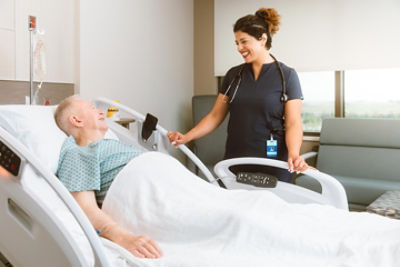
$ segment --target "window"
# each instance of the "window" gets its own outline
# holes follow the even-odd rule
[[[323,72],[300,72],[298,73],[303,93],[304,99],[302,107],[303,131],[306,132],[320,132],[323,118],[334,117],[335,99],[335,75],[334,71],[327,71]]]
[[[399,81],[400,73],[400,69],[377,69],[373,70],[356,70],[346,71],[344,80],[345,108],[345,117],[372,118],[400,118],[400,85]]]

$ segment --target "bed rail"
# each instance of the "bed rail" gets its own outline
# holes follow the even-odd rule
[[[106,112],[109,106],[114,106],[119,108],[119,110],[124,112],[133,117],[140,125],[145,120],[145,116],[142,114],[122,104],[113,101],[103,97],[95,99],[94,104],[98,107]],[[218,185],[217,181],[209,170],[201,161],[187,146],[183,145],[179,145],[178,147],[199,169],[204,175],[209,182]],[[160,139],[155,138],[155,141],[158,142],[154,150],[168,153],[168,147],[172,147],[167,136],[167,130],[157,124],[156,129],[153,133],[155,136],[159,134],[162,135]],[[138,138],[140,138],[140,134],[137,132]]]

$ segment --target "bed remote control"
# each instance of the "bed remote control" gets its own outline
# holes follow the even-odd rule
[[[0,166],[1,166],[9,172],[15,176],[18,176],[19,170],[21,164],[21,160],[19,156],[17,155],[2,142],[0,140]]]
[[[236,181],[241,183],[253,185],[259,187],[272,188],[276,187],[277,181],[277,179],[273,177],[270,177],[263,173],[240,172],[239,172],[237,174]]]

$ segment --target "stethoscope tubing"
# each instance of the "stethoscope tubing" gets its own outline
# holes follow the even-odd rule
[[[236,95],[241,82],[243,69],[245,65],[243,65],[239,70],[235,77],[230,83],[226,91],[225,91],[224,95],[222,99],[225,103],[229,102],[227,103],[231,104],[235,98]],[[272,54],[270,54],[277,66],[281,77],[282,93],[280,100],[283,103],[287,102],[288,98],[287,93],[285,79],[284,74],[279,62],[277,60]],[[227,94],[228,94],[235,80],[239,80],[237,81],[232,97],[228,100],[230,101],[226,101]]]

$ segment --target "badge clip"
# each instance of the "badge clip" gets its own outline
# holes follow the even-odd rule
[[[274,140],[273,137],[272,132],[270,135],[270,139],[268,140],[266,140],[266,154],[267,158],[277,158],[277,140]]]

